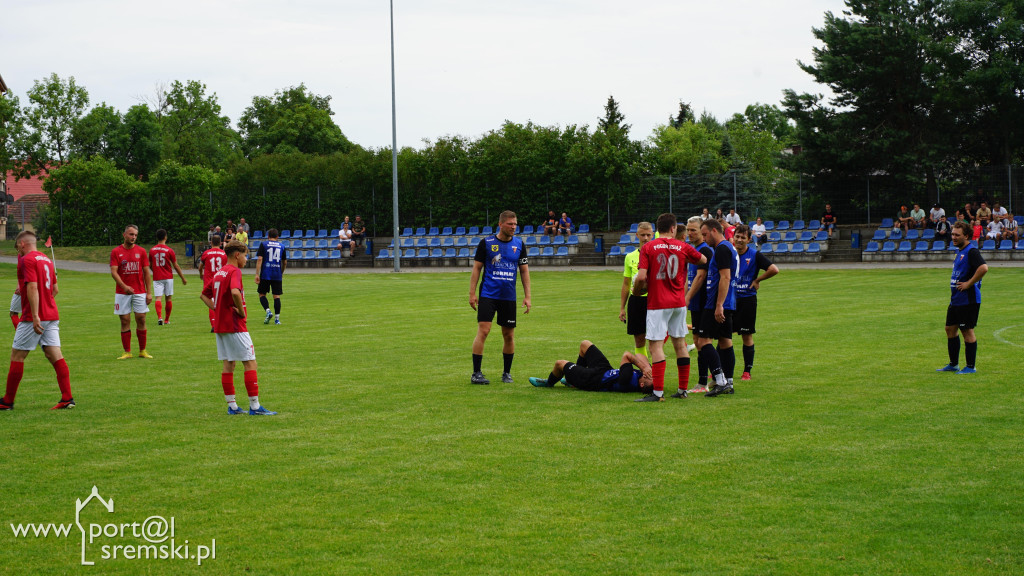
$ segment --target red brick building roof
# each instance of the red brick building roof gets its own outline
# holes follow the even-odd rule
[[[7,193],[13,195],[15,202],[23,196],[30,194],[47,194],[42,188],[42,180],[38,175],[30,178],[23,178],[17,181],[14,178],[9,172],[5,177]]]

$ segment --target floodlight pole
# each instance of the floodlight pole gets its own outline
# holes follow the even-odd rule
[[[401,268],[400,259],[399,228],[398,187],[397,154],[397,136],[395,82],[394,33],[393,0],[389,0],[390,14],[391,44],[391,69],[392,91],[392,135],[393,139],[392,152],[393,201],[393,226],[394,272],[400,272]]]

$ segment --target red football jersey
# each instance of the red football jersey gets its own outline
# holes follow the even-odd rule
[[[202,294],[214,300],[215,306],[213,312],[213,326],[215,333],[228,333],[247,332],[246,318],[238,316],[234,309],[232,294],[232,289],[236,288],[242,293],[243,311],[246,311],[241,271],[236,266],[228,264],[217,271],[205,285]]]
[[[221,248],[210,248],[201,255],[202,272],[204,284],[218,271],[227,263],[227,255]]]
[[[176,262],[176,255],[173,249],[166,245],[159,244],[150,249],[150,257],[152,268],[153,280],[167,280],[173,278],[173,269],[172,264]]]
[[[119,245],[111,251],[110,266],[117,267],[117,271],[123,282],[133,290],[135,294],[145,294],[147,290],[143,268],[149,266],[149,260],[147,251],[139,245],[134,245],[131,250],[126,250],[123,245]],[[126,294],[118,285],[115,290],[117,294]]]
[[[686,277],[686,263],[698,263],[702,255],[689,244],[673,238],[658,238],[647,243],[641,248],[638,269],[647,269],[648,297],[648,309],[653,310],[685,307]]]
[[[54,321],[59,320],[58,312],[53,292],[57,282],[54,264],[42,253],[35,250],[18,259],[17,271],[18,281],[22,297],[22,309],[21,322],[32,322],[31,307],[27,293],[26,284],[32,282],[37,283],[39,298],[39,321]]]

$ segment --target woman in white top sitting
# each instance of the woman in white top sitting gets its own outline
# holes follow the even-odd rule
[[[751,228],[754,238],[755,244],[758,244],[765,239],[766,232],[766,228],[761,217],[757,217],[755,224]]]
[[[702,221],[706,221],[712,218],[712,217],[707,208],[704,208],[700,217]]]

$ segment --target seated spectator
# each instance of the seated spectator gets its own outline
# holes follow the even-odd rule
[[[944,241],[948,244],[951,239],[951,226],[946,217],[945,214],[942,214],[935,226],[935,230],[936,234],[935,239]]]
[[[761,217],[757,217],[754,225],[751,229],[753,234],[753,237],[755,244],[759,244],[765,239],[766,233],[766,228]]]
[[[571,218],[568,217],[566,212],[563,212],[559,220],[558,225],[558,233],[568,236],[572,233],[573,225]]]
[[[926,226],[926,214],[919,204],[914,203],[911,212],[911,221],[910,225],[915,229],[923,230]]]
[[[366,226],[360,215],[356,215],[354,221],[351,226],[352,238],[355,242],[357,246],[362,246],[366,236]]]
[[[710,214],[708,208],[703,208],[702,213],[700,216],[701,220],[704,221],[711,219],[711,215]]]
[[[219,232],[215,231],[215,227],[214,225],[210,225],[207,238],[207,244],[211,244],[213,235],[215,234],[219,234]]]
[[[987,226],[986,238],[996,240],[1000,239],[1002,236],[1002,225],[1000,221],[996,220],[991,220]]]
[[[343,217],[343,221],[339,227],[339,229],[345,227],[345,225],[349,225],[348,226],[351,231],[352,225],[348,215],[347,215]]]
[[[553,211],[550,211],[547,217],[538,228],[538,230],[543,226],[544,233],[550,236],[554,236],[558,230],[558,220]]]
[[[831,238],[837,221],[836,217],[830,204],[825,204],[825,210],[821,217],[821,224],[823,229],[827,230],[829,239]]]
[[[972,240],[976,242],[979,240],[983,232],[984,228],[980,223],[980,220],[975,219],[972,224]]]
[[[992,219],[992,210],[988,206],[986,202],[981,202],[980,206],[975,214],[976,219],[979,220],[982,226],[987,227],[989,223]]]
[[[348,222],[343,222],[340,230],[339,231],[339,241],[337,246],[344,256],[343,251],[347,248],[350,252],[349,257],[355,256],[355,246],[352,237],[352,233]]]
[[[938,224],[940,217],[945,215],[945,211],[940,206],[938,203],[935,203],[929,212],[929,216],[928,221],[930,226],[934,228]]]
[[[728,214],[726,215],[725,220],[727,223],[733,226],[736,226],[742,223],[741,217],[736,213],[735,209],[730,209]]]
[[[247,246],[248,246],[249,237],[247,232],[239,229],[235,232],[234,239]]]
[[[904,233],[908,231],[912,225],[913,219],[910,212],[905,205],[902,206],[894,219],[894,230],[898,229],[902,229]]]
[[[962,221],[970,223],[963,209],[958,209],[956,212],[954,221],[952,222],[954,223],[958,221]]]
[[[998,221],[1002,223],[1006,218],[1008,214],[1006,208],[1002,207],[999,202],[994,202],[991,210],[993,220]]]
[[[1002,237],[1004,239],[1012,240],[1015,244],[1019,239],[1019,226],[1012,213],[1008,213],[1002,224],[1003,228]]]
[[[725,221],[724,220],[724,215],[723,210],[719,208],[716,212],[715,217],[715,219],[719,221],[720,223]]]
[[[238,230],[237,229],[233,221],[234,220],[228,219],[227,222],[225,229],[226,230],[229,228],[234,230]],[[222,246],[226,245],[222,238]]]
[[[223,236],[222,245],[225,245],[233,239],[235,235],[235,230],[234,226],[228,226]]]
[[[245,218],[240,218],[240,222],[236,228],[237,232],[245,232],[248,237],[250,231],[250,227],[247,223]]]
[[[969,224],[970,222],[973,226],[973,222],[976,218],[975,211],[972,203],[969,202],[965,204],[963,211],[964,218]]]

